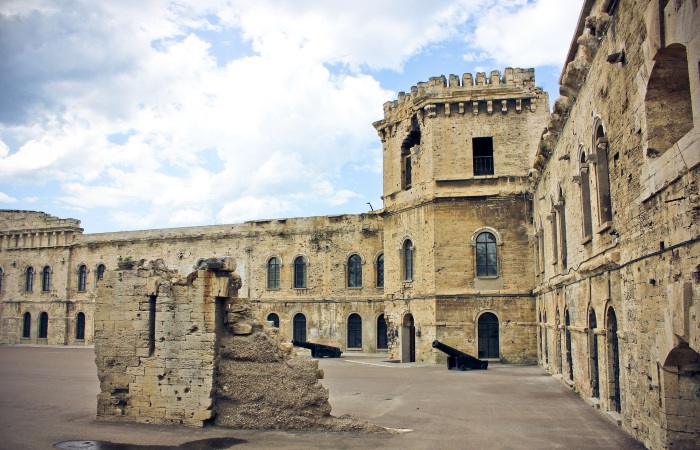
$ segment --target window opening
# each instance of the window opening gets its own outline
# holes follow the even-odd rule
[[[297,313],[293,319],[293,340],[299,342],[306,342],[306,319],[303,313]]]
[[[25,290],[27,292],[31,292],[33,291],[34,271],[33,267],[29,267],[26,269]]]
[[[279,328],[279,316],[275,313],[271,313],[267,316],[266,320],[273,323],[273,325],[275,328]]]
[[[379,287],[384,287],[384,255],[383,253],[378,256],[377,261],[377,273],[376,286]]]
[[[483,232],[478,235],[476,241],[476,255],[477,277],[493,276],[497,276],[497,249],[495,236],[491,233],[487,232]]]
[[[278,289],[280,286],[280,261],[278,257],[273,257],[268,260],[267,281],[267,285],[268,289]]]
[[[413,251],[413,245],[411,240],[405,240],[403,247],[404,271],[404,281],[412,281],[414,276],[413,269],[414,258]]]
[[[83,312],[78,312],[76,316],[76,340],[84,340],[85,338],[85,316]]]
[[[78,279],[78,291],[85,291],[86,289],[87,273],[87,266],[83,265],[82,264],[79,268]]]
[[[592,228],[591,207],[590,190],[589,165],[587,161],[585,152],[581,152],[579,176],[582,211],[582,226],[584,239],[592,236]]]
[[[479,358],[499,358],[499,328],[498,319],[495,314],[487,312],[481,315],[478,322],[478,340],[479,346],[478,350]]]
[[[618,327],[617,322],[616,315],[612,307],[608,309],[607,320],[607,331],[609,372],[612,379],[610,381],[611,386],[610,393],[611,409],[619,413],[621,410],[620,383],[619,350],[618,335],[617,331]]]
[[[596,127],[595,138],[596,157],[597,161],[595,166],[596,172],[597,189],[598,197],[598,202],[599,224],[602,225],[612,220],[612,214],[610,194],[608,158],[608,141],[601,123]]]
[[[40,315],[39,334],[38,338],[41,339],[47,339],[48,333],[48,322],[49,320],[48,313],[44,312],[43,311]]]
[[[354,313],[349,316],[348,321],[348,348],[362,348],[362,320],[359,314]]]
[[[27,339],[29,339],[31,335],[31,315],[29,312],[25,312],[25,313],[23,317],[23,321],[22,338]]]
[[[106,268],[104,264],[100,264],[97,266],[96,273],[96,280],[98,281],[102,279],[103,279]]]
[[[153,355],[155,350],[156,334],[156,302],[157,298],[154,294],[149,297],[149,321],[148,336],[149,356]]]
[[[349,257],[347,268],[348,287],[362,287],[362,261],[360,256],[356,254]]]
[[[297,256],[294,261],[294,288],[307,288],[307,266],[303,256]]]
[[[482,175],[494,175],[493,150],[493,137],[476,137],[472,139],[473,160],[474,174],[475,176]]]
[[[595,334],[595,330],[597,327],[597,321],[595,311],[591,308],[589,311],[589,341],[590,363],[590,374],[592,393],[592,397],[597,398],[599,397],[599,386],[598,353],[598,346],[597,337]]]
[[[377,349],[388,349],[388,327],[385,319],[385,315],[381,314],[377,319]]]
[[[42,291],[46,292],[50,291],[51,279],[51,270],[49,266],[45,266],[43,269],[42,274]]]
[[[566,357],[568,373],[569,380],[573,381],[574,379],[573,367],[572,346],[570,325],[570,318],[568,308],[565,312],[565,327],[566,325],[565,333]]]
[[[411,122],[411,130],[406,138],[402,143],[401,148],[401,182],[403,191],[411,188],[412,184],[412,155],[419,153],[421,137],[420,128],[418,123],[417,116],[413,115]]]

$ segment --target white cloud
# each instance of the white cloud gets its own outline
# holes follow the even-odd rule
[[[18,200],[2,192],[0,192],[0,202],[5,203],[14,203]]]
[[[498,64],[516,67],[531,67],[545,65],[561,65],[565,58],[581,8],[581,0],[537,0],[530,2],[523,0],[499,0],[486,13],[478,17],[476,28],[469,38],[475,48],[481,50]]]

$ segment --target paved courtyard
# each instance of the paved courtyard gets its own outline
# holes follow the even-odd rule
[[[345,354],[339,359],[324,359],[319,363],[327,375],[323,383],[330,391],[334,416],[349,413],[385,427],[414,430],[398,434],[374,434],[261,431],[104,423],[94,421],[96,398],[99,389],[92,348],[0,346],[0,450],[30,450],[51,449],[56,444],[67,441],[81,441],[85,444],[61,447],[100,450],[164,450],[174,448],[188,450],[247,448],[343,449],[348,448],[486,448],[533,449],[538,448],[597,449],[644,448],[556,380],[537,367],[493,365],[486,371],[447,371],[443,365],[389,363],[379,355]]]

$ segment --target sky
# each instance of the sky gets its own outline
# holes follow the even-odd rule
[[[558,95],[558,81],[583,1],[579,0],[172,0],[0,0],[0,209],[43,211],[54,216],[79,219],[86,233],[233,223],[261,219],[359,213],[382,207],[382,147],[372,123],[383,118],[383,104],[422,81],[441,75],[501,71],[506,67],[535,68],[536,84],[549,92],[552,103]]]

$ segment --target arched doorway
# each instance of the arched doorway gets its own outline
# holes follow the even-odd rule
[[[381,314],[377,319],[377,349],[388,349],[388,329],[384,314]]]
[[[76,315],[76,337],[75,335],[76,340],[81,340],[81,341],[85,339],[85,314],[82,312],[78,312]]]
[[[303,313],[296,313],[293,319],[293,340],[300,342],[306,342],[306,319]]]
[[[570,318],[569,311],[567,308],[565,311],[565,337],[566,357],[568,376],[569,380],[574,381],[573,367],[572,346],[570,324]]]
[[[478,358],[499,358],[499,324],[497,316],[492,313],[488,312],[481,315],[478,320]]]
[[[47,339],[48,337],[48,322],[49,320],[48,313],[44,312],[42,312],[39,317],[39,331],[38,338],[41,339]]]
[[[610,410],[620,413],[621,409],[620,384],[619,351],[618,334],[617,336],[618,326],[616,316],[614,309],[610,307],[607,312],[606,334],[608,357],[608,367],[609,389],[608,396],[610,400]]]
[[[543,314],[543,318],[544,338],[544,356],[545,366],[548,365],[549,361],[548,348],[548,340],[547,321],[546,310]]]
[[[557,306],[555,317],[555,336],[556,340],[555,345],[555,361],[557,373],[560,374],[563,372],[563,367],[561,351],[561,334],[560,325],[561,321],[560,312]]]
[[[22,338],[25,339],[30,339],[31,335],[31,315],[29,312],[25,312],[23,318]]]
[[[352,313],[348,318],[347,341],[347,347],[349,348],[362,349],[362,320],[360,315],[356,313]]]
[[[416,361],[415,354],[415,327],[413,315],[409,313],[404,316],[401,329],[401,362],[403,363]]]
[[[591,396],[595,398],[599,398],[599,392],[598,347],[597,337],[594,330],[597,328],[597,321],[594,309],[590,307],[589,314],[589,330],[588,334],[589,340],[590,373],[591,391]]]

